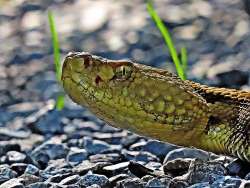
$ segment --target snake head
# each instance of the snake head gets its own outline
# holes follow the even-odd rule
[[[112,97],[116,95],[116,90],[120,91],[122,88],[127,86],[133,79],[133,74],[135,67],[132,62],[124,60],[114,61],[106,59],[83,52],[77,52],[73,53],[69,53],[66,57],[63,64],[62,75],[61,79],[65,90],[70,96],[74,101],[79,102],[84,106],[88,106],[94,102],[92,101],[99,101],[111,99]],[[115,88],[119,87],[119,89]]]
[[[128,60],[122,60],[116,61],[106,59],[83,52],[69,53],[63,62],[62,79],[63,87],[72,100],[82,106],[86,107],[100,118],[104,120],[111,125],[133,131],[139,134],[170,141],[173,143],[185,145],[187,140],[190,142],[200,135],[200,130],[203,131],[199,126],[203,126],[207,120],[207,107],[200,97],[193,93],[191,88],[186,85],[178,78],[165,70],[158,69],[140,64],[134,63]],[[180,136],[174,136],[177,130]],[[182,136],[186,142],[182,142]]]

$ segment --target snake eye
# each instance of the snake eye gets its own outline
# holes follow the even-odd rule
[[[132,72],[132,71],[131,67],[123,65],[124,66],[120,66],[116,68],[115,76],[120,79],[126,79],[130,77]]]

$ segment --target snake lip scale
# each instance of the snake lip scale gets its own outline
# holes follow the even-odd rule
[[[100,57],[84,52],[74,52],[68,54],[63,63],[62,74],[61,80],[65,91],[74,102],[89,109],[98,117],[108,123],[112,126],[129,130],[137,134],[149,137],[174,144],[189,147],[193,146],[202,149],[220,154],[225,154],[237,157],[242,160],[250,162],[250,92],[233,89],[211,87],[187,80],[182,82],[177,76],[167,71],[136,63],[129,60],[111,60]]]

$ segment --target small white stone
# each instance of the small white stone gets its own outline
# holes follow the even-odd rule
[[[33,11],[31,12],[27,12],[24,16],[21,22],[22,27],[26,30],[31,29],[38,27],[42,25],[42,16],[40,11]]]
[[[234,29],[234,35],[238,37],[242,37],[243,36],[249,32],[249,24],[246,20],[242,20],[240,21],[236,24],[236,25]]]
[[[94,4],[90,4],[88,8],[83,10],[82,11],[81,17],[80,26],[83,30],[87,32],[91,32],[96,30],[102,27],[103,24],[107,21],[109,9],[109,6],[106,5],[106,3],[92,3]]]

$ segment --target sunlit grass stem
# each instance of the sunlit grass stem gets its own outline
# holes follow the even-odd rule
[[[54,62],[56,73],[56,77],[59,84],[61,84],[61,73],[60,56],[60,48],[59,44],[58,35],[56,29],[54,18],[54,17],[51,11],[48,11],[48,17],[50,29],[52,39],[53,51],[54,58]],[[57,97],[56,104],[56,109],[58,110],[62,110],[64,106],[64,94],[60,93]]]
[[[158,15],[153,6],[153,5],[152,1],[148,1],[147,4],[147,9],[152,19],[161,33],[169,50],[169,52],[173,61],[175,65],[178,76],[183,80],[187,79],[186,78],[187,59],[187,55],[186,48],[183,47],[181,50],[181,59],[179,59],[177,51],[174,45],[173,41],[169,32],[167,28],[164,24],[160,17]]]

